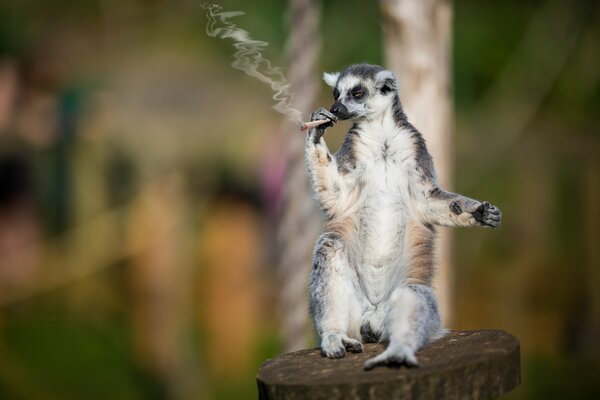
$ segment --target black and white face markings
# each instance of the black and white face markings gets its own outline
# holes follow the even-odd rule
[[[363,64],[349,66],[344,71],[336,73],[324,73],[324,79],[333,89],[334,103],[331,108],[331,112],[341,119],[356,119],[370,115],[382,108],[381,97],[387,97],[395,88],[395,80],[392,73],[385,70],[381,67],[375,65]]]

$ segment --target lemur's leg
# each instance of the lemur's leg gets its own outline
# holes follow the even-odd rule
[[[444,191],[436,187],[425,194],[425,200],[422,205],[421,210],[421,219],[426,222],[438,225],[451,226],[479,226],[495,228],[500,225],[501,217],[501,213],[499,209],[487,202],[483,202],[460,195]]]
[[[322,354],[330,358],[339,358],[344,356],[346,350],[353,352],[362,352],[362,345],[360,341],[350,337],[349,333],[356,330],[355,334],[350,335],[360,337],[358,332],[360,325],[360,307],[357,299],[356,288],[352,281],[357,279],[348,263],[345,245],[340,235],[333,232],[327,232],[320,236],[314,252],[314,262],[310,277],[309,295],[310,313],[314,321],[315,328],[320,338]]]
[[[388,342],[387,348],[380,354],[366,361],[365,368],[370,369],[381,364],[405,364],[409,366],[414,366],[418,365],[415,353],[425,344],[442,336],[446,332],[442,327],[435,295],[430,287],[423,285],[410,285],[403,287],[399,287],[394,290],[389,298],[387,312],[384,323],[382,340]]]
[[[340,199],[340,191],[344,185],[344,182],[338,171],[337,163],[334,155],[331,154],[323,138],[326,128],[332,126],[333,123],[327,123],[317,127],[308,129],[305,145],[305,155],[306,163],[314,192],[320,207],[325,213],[329,217],[336,213],[338,203]],[[310,120],[328,119],[337,120],[337,118],[324,108],[322,108],[311,114]]]

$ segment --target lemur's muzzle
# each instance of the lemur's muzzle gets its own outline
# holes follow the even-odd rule
[[[336,101],[332,106],[330,110],[330,112],[340,119],[342,120],[346,120],[352,117],[345,105],[339,101]]]

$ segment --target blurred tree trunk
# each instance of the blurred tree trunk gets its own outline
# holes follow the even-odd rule
[[[287,123],[283,129],[282,135],[286,135],[287,145],[286,151],[287,161],[284,195],[278,230],[281,251],[278,262],[280,286],[279,296],[281,316],[281,330],[284,349],[287,352],[307,347],[309,333],[307,292],[312,250],[318,234],[320,215],[312,199],[309,183],[304,161],[304,135],[299,132],[297,126]],[[318,31],[320,12],[320,2],[316,0],[290,0],[289,5],[290,32],[287,46],[290,84],[295,97],[294,106],[305,115],[312,110],[318,91],[318,81],[317,60],[320,50]]]
[[[409,119],[424,136],[435,163],[439,180],[443,188],[451,188],[452,164],[451,137],[453,124],[450,91],[451,51],[451,29],[452,5],[449,0],[381,0],[383,19],[386,65],[397,74],[401,101]],[[451,240],[448,229],[440,231],[437,280],[435,284],[444,321],[447,325],[451,321],[452,299]]]

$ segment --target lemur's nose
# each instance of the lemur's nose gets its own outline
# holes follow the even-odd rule
[[[342,120],[349,119],[351,116],[348,111],[348,110],[345,105],[341,102],[340,101],[336,101],[331,107],[330,112],[337,117],[337,118]]]

